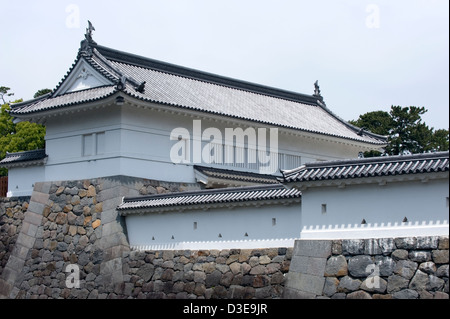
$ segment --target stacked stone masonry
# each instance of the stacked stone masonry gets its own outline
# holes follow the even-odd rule
[[[449,236],[434,236],[430,237],[420,237],[348,240],[310,241],[297,241],[294,249],[291,266],[287,281],[284,297],[289,298],[373,299],[449,299]]]
[[[115,209],[123,196],[137,196],[152,193],[174,192],[195,189],[197,185],[165,183],[155,181],[122,177],[112,177],[101,179],[44,183],[38,183],[29,201],[21,203],[17,201],[4,199],[2,207],[2,245],[6,247],[1,260],[2,268],[7,269],[0,276],[0,295],[4,298],[30,299],[65,298],[214,298],[280,298],[283,292],[284,274],[288,272],[292,248],[213,250],[189,251],[131,251],[127,242],[124,222]],[[68,280],[75,274],[70,271],[75,268],[79,273],[79,285],[75,287]]]
[[[19,198],[8,198],[10,199],[2,198],[0,200],[0,277],[12,251],[13,251],[18,235],[21,230],[23,220],[29,204],[29,197],[23,197]]]
[[[125,222],[116,209],[123,196],[138,196],[153,193],[175,192],[198,189],[197,184],[177,184],[120,176],[88,180],[36,183],[31,198],[16,198],[2,199],[0,203],[0,298],[28,299],[67,298],[85,299],[130,298],[179,298],[184,299],[225,298],[229,299],[296,298],[448,298],[448,237],[398,238],[359,240],[310,241],[304,240],[296,241],[295,247],[260,249],[251,249],[156,251],[131,251],[127,239]],[[77,277],[79,285],[73,286]]]

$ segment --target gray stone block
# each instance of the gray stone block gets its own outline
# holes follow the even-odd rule
[[[392,258],[385,256],[375,256],[375,263],[378,268],[379,275],[387,277],[391,275],[394,271],[396,264],[396,262]]]
[[[349,294],[348,294],[346,299],[372,299],[371,295],[364,291],[359,290],[361,291],[356,291]]]
[[[0,278],[0,299],[4,299],[8,297],[12,288],[12,285],[4,280],[5,279]]]
[[[409,286],[410,289],[419,290],[429,290],[430,288],[430,283],[429,276],[425,273],[419,270],[417,270],[415,275],[414,276],[411,280]]]
[[[138,268],[137,275],[140,277],[146,282],[150,280],[154,273],[155,269],[154,265],[150,264],[146,264]]]
[[[103,217],[103,212],[102,215],[102,228],[103,226],[102,233],[103,237],[110,236],[118,232],[121,232],[122,230],[122,229],[118,223],[114,221],[113,221],[106,223],[104,222]]]
[[[34,191],[36,191],[47,194],[49,193],[52,183],[53,182],[36,182],[34,185]]]
[[[389,254],[393,252],[396,248],[396,246],[393,238],[379,238],[378,241],[379,246],[381,249],[383,254]]]
[[[316,295],[311,293],[301,291],[294,289],[289,288],[285,288],[283,292],[283,298],[286,299],[312,299],[316,297]]]
[[[7,267],[17,272],[18,273],[21,271],[24,266],[25,262],[25,260],[13,255],[10,255],[8,262],[6,266]]]
[[[324,275],[327,276],[338,276],[336,277],[344,276],[348,274],[348,267],[347,262],[344,256],[340,255],[338,256],[333,256],[328,259],[325,270]]]
[[[396,263],[396,265],[393,272],[407,279],[411,279],[414,275],[418,267],[418,264],[412,261],[406,260],[401,260]]]
[[[13,255],[23,260],[26,260],[27,255],[30,249],[20,244],[16,244],[13,250],[12,255]]]
[[[120,187],[118,186],[115,187],[106,189],[104,189],[97,194],[97,201],[100,202],[106,201],[106,200],[118,198],[120,195]]]
[[[359,255],[364,254],[364,246],[365,242],[364,239],[344,239],[346,240],[342,240],[342,254],[345,255]]]
[[[305,256],[295,256],[291,261],[289,271],[300,273],[309,274],[317,276],[324,276],[325,268],[327,260],[326,258],[311,257]]]
[[[40,226],[42,221],[42,215],[29,211],[28,210],[25,214],[25,216],[23,222],[26,223],[30,223],[37,226]]]
[[[46,205],[48,201],[50,195],[45,193],[34,191],[32,193],[31,201],[32,201]]]
[[[400,249],[407,249],[405,250],[411,249],[415,249],[417,246],[417,238],[415,237],[406,237],[402,238],[395,238],[394,240],[397,248]]]
[[[449,277],[449,265],[447,264],[448,265],[443,265],[438,268],[437,267],[436,274],[439,277]]]
[[[409,259],[416,262],[423,262],[430,261],[431,259],[431,253],[427,251],[411,251],[408,255]]]
[[[330,297],[332,296],[336,293],[338,285],[339,285],[339,281],[337,278],[333,277],[327,277],[325,281],[323,292],[323,294]]]
[[[361,285],[361,281],[357,279],[354,279],[349,276],[344,276],[340,281],[337,289],[341,292],[350,292],[355,291],[359,289]]]
[[[394,293],[392,296],[393,299],[417,299],[419,295],[417,291],[409,289],[405,289]]]
[[[385,293],[387,288],[387,281],[385,280],[379,276],[371,276],[364,280],[359,288],[363,289],[363,290],[375,293]]]
[[[32,248],[35,242],[35,238],[31,236],[25,234],[21,232],[18,237],[16,241],[16,244],[22,245],[27,248]]]
[[[383,253],[382,249],[379,245],[378,239],[370,238],[372,239],[365,239],[364,244],[364,254],[369,255],[378,255]]]
[[[408,287],[409,281],[409,280],[401,276],[397,275],[392,275],[388,278],[387,291],[389,293],[394,293],[399,291]]]
[[[396,249],[391,255],[391,257],[395,260],[406,260],[408,257],[408,251],[403,249]]]
[[[304,292],[311,293],[317,295],[322,295],[322,293],[325,281],[326,278],[307,274],[296,273],[290,272],[287,275],[286,283],[285,287],[299,290]]]
[[[114,209],[104,210],[106,209],[102,208],[104,209],[101,216],[102,224],[104,224],[104,225],[112,222],[116,222],[118,218],[118,212]],[[116,205],[115,207],[117,207]]]
[[[331,255],[331,251],[332,241],[330,240],[296,240],[294,246],[293,256],[301,256],[318,257],[327,258]]]
[[[417,237],[417,249],[436,249],[438,248],[439,238],[438,236],[427,236],[425,237]]]
[[[100,266],[100,274],[105,278],[109,277],[109,279],[114,283],[119,281],[116,280],[120,280],[121,282],[123,278],[122,269],[122,259],[120,258],[116,258],[111,260],[103,262]]]
[[[121,198],[117,197],[109,199],[103,201],[102,203],[102,207],[103,211],[116,210],[116,209],[121,203]]]
[[[371,265],[375,266],[373,261],[371,257],[367,255],[360,255],[350,258],[348,261],[348,270],[350,274],[354,277],[367,277],[375,267],[370,267]]]
[[[32,201],[29,204],[28,208],[28,212],[32,212],[38,215],[42,215],[46,205],[38,202]]]

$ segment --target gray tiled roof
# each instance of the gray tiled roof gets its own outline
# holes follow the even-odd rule
[[[309,163],[295,169],[282,171],[283,177],[283,182],[287,183],[292,182],[299,182],[329,180],[359,178],[394,175],[438,172],[449,171],[449,151],[442,152],[408,155],[375,157],[352,160],[336,161],[331,161],[315,163]]]
[[[301,192],[295,189],[287,189],[280,185],[270,185],[268,186],[259,186],[231,188],[205,190],[145,196],[145,197],[124,198],[123,202],[118,208],[122,215],[127,215],[129,211],[134,211],[143,209],[177,207],[186,207],[198,205],[206,205],[223,203],[228,204],[243,202],[251,202],[258,201],[261,205],[264,201],[301,198]]]
[[[115,85],[113,85],[56,96],[54,94],[74,67],[75,63],[54,91],[43,98],[13,105],[10,114],[20,117],[33,117],[42,112],[70,106],[105,98],[121,90],[126,94],[137,99],[179,108],[192,110],[281,127],[353,140],[373,145],[384,145],[387,138],[365,131],[361,131],[338,117],[325,106],[321,96],[301,94],[220,76],[138,56],[90,43],[92,52],[86,52],[80,49],[77,60],[83,59]],[[145,82],[144,91],[137,90],[138,85]],[[126,78],[124,89],[118,85]]]
[[[247,182],[261,184],[275,184],[279,183],[277,177],[273,175],[260,174],[256,173],[247,172],[216,168],[194,165],[194,169],[208,177],[227,180]]]
[[[16,115],[32,113],[36,113],[42,111],[46,111],[80,104],[100,100],[111,95],[117,91],[114,86],[103,86],[84,90],[82,90],[55,96],[50,98],[45,98],[46,96],[29,101],[29,103],[20,103],[12,106],[11,115]]]
[[[13,164],[28,162],[33,161],[38,161],[43,159],[47,157],[46,152],[45,154],[45,149],[39,149],[37,150],[27,151],[11,153],[6,153],[6,154],[5,158],[0,161],[0,166],[9,166]]]

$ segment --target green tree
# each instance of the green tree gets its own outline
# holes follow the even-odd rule
[[[432,148],[438,151],[448,151],[449,149],[449,130],[447,129],[439,129],[435,131],[431,139],[431,144],[430,144]]]
[[[407,151],[414,153],[421,153],[429,151],[443,151],[449,149],[449,131],[443,129],[435,131],[422,121],[422,115],[428,111],[423,107],[409,106],[411,107],[391,106],[390,112],[379,111],[369,112],[362,115],[356,120],[348,122],[354,125],[361,127],[377,134],[388,136],[388,144],[384,151],[389,155],[397,155]],[[371,151],[364,154],[367,157],[378,156],[382,153],[375,151]]]
[[[0,86],[0,97],[2,104],[6,104],[7,103],[4,98],[6,96],[11,96],[15,94],[13,93],[9,93],[7,92],[11,89],[8,87]]]
[[[13,117],[8,112],[10,108],[9,102],[5,101],[4,97],[13,95],[13,93],[7,93],[11,89],[7,87],[0,87],[0,94],[3,104],[1,107],[0,116],[0,159],[2,159],[6,156],[6,152],[12,153],[13,152],[18,152],[39,149],[45,147],[45,127],[42,125],[25,121],[16,123],[13,122]],[[7,175],[7,170],[4,168],[0,168],[0,175]],[[23,100],[15,100],[14,103],[20,102]],[[35,94],[38,94],[42,89]]]
[[[391,116],[388,112],[382,111],[374,111],[360,115],[358,119],[353,121],[348,121],[352,124],[358,127],[368,130],[373,133],[386,136],[389,135],[389,131],[393,126],[393,121]]]
[[[51,90],[47,88],[46,89],[42,89],[37,91],[34,95],[33,97],[36,98],[40,96],[44,95],[51,92],[53,90]]]

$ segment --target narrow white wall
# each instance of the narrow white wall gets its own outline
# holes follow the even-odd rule
[[[27,196],[31,196],[34,187],[34,183],[40,181],[44,181],[44,168],[43,164],[38,166],[20,167],[9,168],[8,173],[8,190],[7,197]]]
[[[208,210],[199,209],[180,212],[156,213],[141,215],[130,215],[125,218],[130,245],[135,249],[214,249],[237,248],[263,248],[270,247],[291,246],[300,233],[301,204],[295,204],[291,206],[275,205],[256,207],[252,206],[229,208],[219,208]]]
[[[318,238],[325,239],[387,237],[442,235],[449,234],[448,180],[440,179],[426,182],[414,181],[391,183],[381,186],[377,184],[354,185],[343,188],[331,187],[324,187],[310,188],[302,192],[302,230],[299,237],[309,239]],[[405,216],[409,222],[402,222]],[[364,218],[367,224],[360,224]]]

